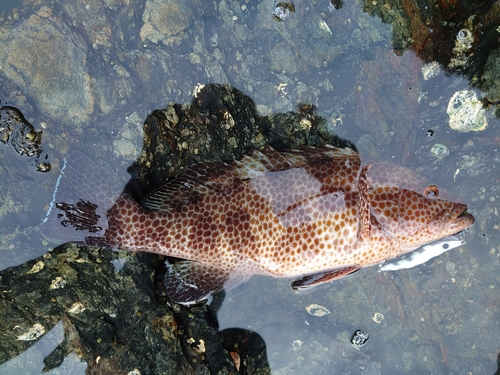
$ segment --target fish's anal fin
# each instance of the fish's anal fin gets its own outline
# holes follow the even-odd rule
[[[316,286],[329,282],[333,280],[338,279],[358,271],[362,267],[359,265],[352,265],[327,271],[311,274],[306,275],[292,282],[291,287],[295,290],[299,290],[308,288]]]
[[[194,261],[182,260],[171,264],[167,263],[167,272],[165,276],[164,283],[167,293],[171,300],[176,303],[188,305],[194,304],[210,297],[213,292],[232,288],[244,281],[244,279],[238,280],[229,271],[214,267],[208,264]]]
[[[360,242],[365,242],[369,240],[371,232],[370,213],[369,183],[368,178],[368,172],[372,165],[370,164],[363,167],[360,173],[358,183],[358,190],[359,194],[358,201],[358,228],[357,237]]]

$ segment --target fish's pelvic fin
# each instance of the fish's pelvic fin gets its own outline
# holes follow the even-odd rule
[[[316,286],[329,282],[333,280],[338,279],[358,271],[362,267],[359,265],[352,265],[327,271],[306,275],[292,282],[291,287],[295,290],[299,290],[308,288]]]
[[[168,295],[172,301],[176,303],[189,305],[208,298],[213,293],[225,289],[230,289],[235,287],[246,280],[245,278],[238,278],[229,271],[214,267],[205,263],[193,261],[178,261],[173,264],[167,264],[167,272],[165,276],[164,284]]]
[[[110,180],[109,172],[79,152],[71,151],[63,161],[49,207],[45,218],[40,226],[40,230],[44,236],[53,241],[62,242],[84,243],[87,237],[101,237],[108,227],[106,212],[112,207],[116,200],[121,195],[122,188]]]
[[[369,240],[371,234],[370,211],[369,184],[368,177],[368,172],[372,165],[371,164],[363,167],[360,173],[358,183],[358,190],[359,194],[358,201],[358,228],[357,237],[360,242],[364,242]]]

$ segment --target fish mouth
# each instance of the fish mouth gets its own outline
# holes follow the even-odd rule
[[[459,203],[454,203],[449,207],[442,212],[443,216],[442,217],[447,225],[446,226],[446,232],[450,234],[455,234],[469,227],[474,224],[475,218],[471,214],[467,212],[467,205]]]

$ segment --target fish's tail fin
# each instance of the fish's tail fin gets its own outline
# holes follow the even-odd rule
[[[113,206],[123,189],[111,179],[109,171],[101,167],[84,155],[76,151],[71,151],[63,161],[47,213],[40,227],[41,233],[51,241],[62,242],[85,243],[88,237],[102,237],[108,227],[106,214],[108,209]]]

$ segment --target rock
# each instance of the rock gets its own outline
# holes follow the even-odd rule
[[[0,143],[7,144],[13,147],[17,153],[30,157],[36,157],[40,155],[42,151],[40,147],[42,131],[37,132],[31,124],[26,120],[21,112],[16,108],[9,106],[0,106]]]
[[[144,24],[140,31],[140,36],[143,41],[147,40],[155,44],[160,41],[167,45],[178,44],[188,36],[186,29],[188,29],[192,22],[192,13],[186,3],[186,1],[177,1],[147,0],[143,16],[143,20]]]
[[[482,84],[482,89],[484,90],[485,96],[490,102],[500,102],[500,50],[495,48],[490,54],[487,60],[481,80]]]
[[[312,304],[308,306],[307,305],[306,310],[309,314],[313,316],[320,317],[327,315],[331,313],[326,307],[316,304]]]
[[[44,18],[35,14],[12,29],[0,31],[0,65],[6,77],[20,87],[23,92],[28,92],[38,108],[52,118],[65,123],[70,127],[76,127],[87,122],[94,111],[94,99],[91,92],[90,78],[85,65],[87,54],[87,47],[76,38],[72,37],[73,33],[62,20],[56,17]]]
[[[77,1],[70,3],[63,1],[61,3],[62,8],[66,11],[66,16],[72,21],[72,25],[79,28],[86,35],[86,39],[94,49],[96,49],[101,46],[107,49],[112,47],[112,33],[111,26],[106,16],[106,14],[102,0],[86,0],[84,1]]]
[[[482,102],[478,98],[476,92],[472,90],[461,90],[456,92],[451,98],[448,104],[447,111],[449,118],[449,127],[460,132],[480,131],[485,129],[487,125],[486,117]]]

